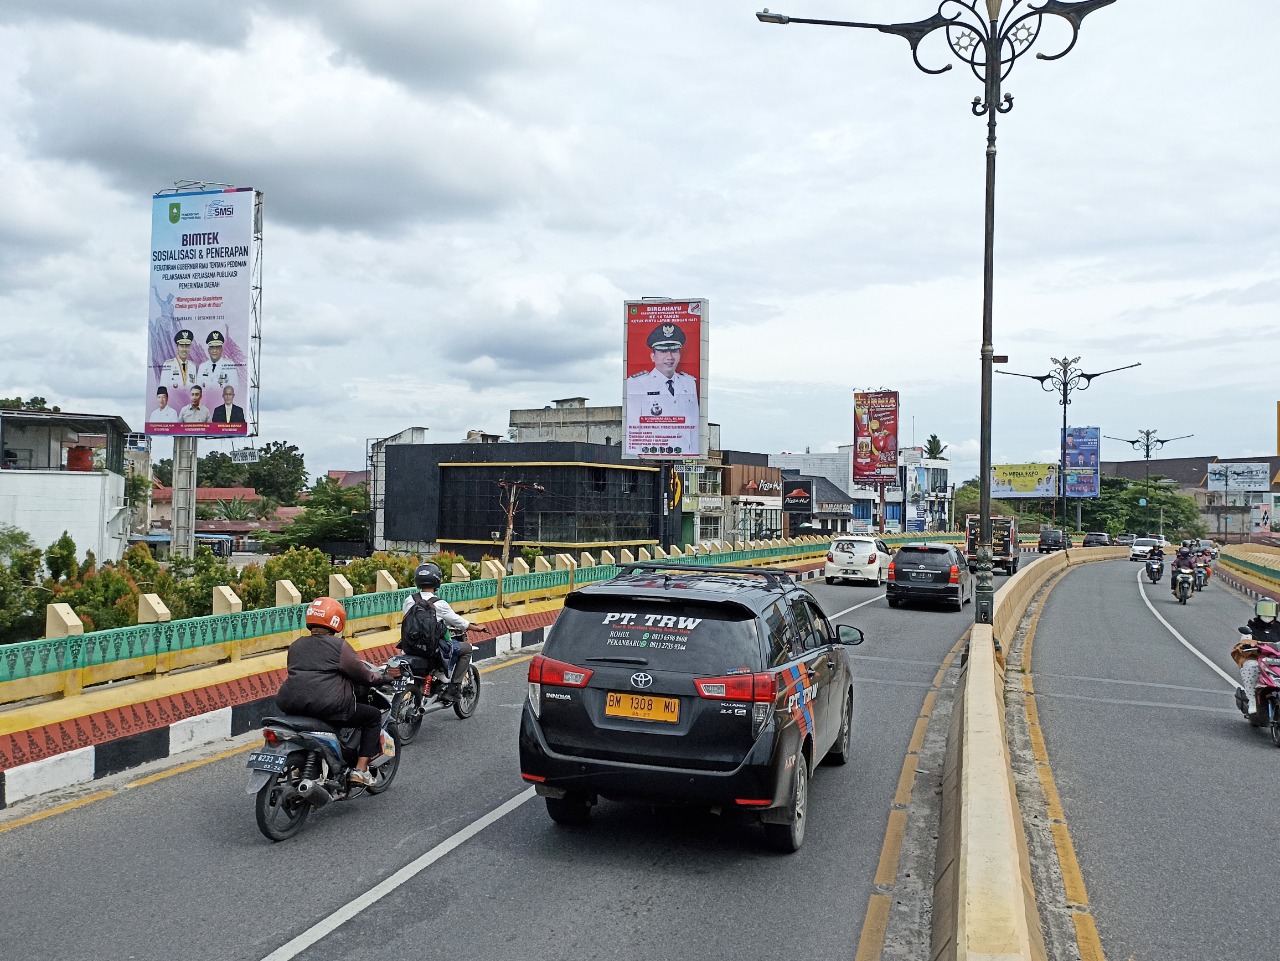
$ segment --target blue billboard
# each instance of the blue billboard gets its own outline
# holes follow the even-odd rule
[[[1067,428],[1062,441],[1065,463],[1065,497],[1096,498],[1100,496],[1099,473],[1100,445],[1100,428],[1096,427]]]

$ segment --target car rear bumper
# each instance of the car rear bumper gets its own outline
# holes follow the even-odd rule
[[[837,563],[827,562],[824,569],[824,578],[842,578],[874,580],[880,567],[879,563],[866,564],[848,563]]]
[[[525,780],[545,788],[584,792],[618,800],[710,804],[764,810],[790,803],[788,769],[782,751],[771,755],[773,739],[768,725],[743,762],[733,770],[721,771],[661,766],[565,755],[555,752],[546,742],[539,724],[527,704],[523,710],[519,741],[521,773]],[[742,799],[769,803],[744,806],[737,804]]]
[[[888,598],[896,600],[915,601],[926,601],[942,603],[952,603],[960,600],[962,596],[962,589],[960,585],[954,584],[901,584],[893,582],[886,585],[886,593]]]

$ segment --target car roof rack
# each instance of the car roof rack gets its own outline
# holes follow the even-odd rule
[[[773,568],[750,568],[722,565],[691,565],[654,561],[622,563],[618,566],[624,571],[676,572],[683,573],[725,573],[741,575],[753,575],[763,577],[770,589],[777,589],[781,587],[794,587],[795,583],[792,577],[793,571]]]

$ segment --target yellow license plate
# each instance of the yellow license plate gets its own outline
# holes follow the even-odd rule
[[[623,692],[608,692],[605,714],[609,716],[675,723],[679,720],[679,699],[640,695]]]

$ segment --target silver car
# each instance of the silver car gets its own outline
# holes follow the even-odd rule
[[[1130,561],[1145,561],[1155,547],[1161,544],[1160,539],[1152,538],[1136,538],[1131,546],[1129,557]]]

